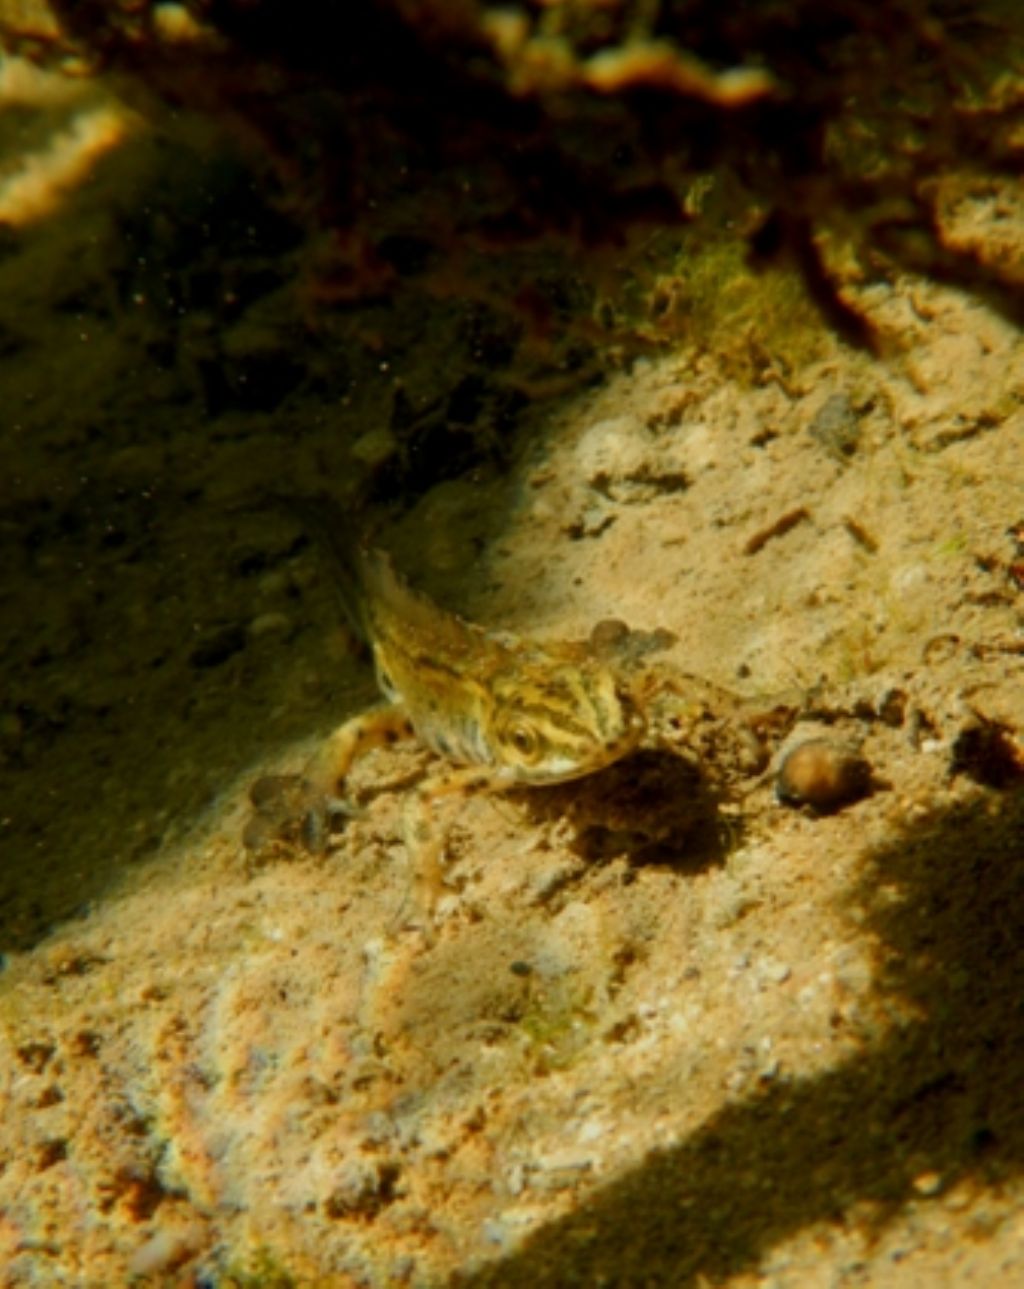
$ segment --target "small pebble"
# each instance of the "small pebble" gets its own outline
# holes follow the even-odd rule
[[[135,1250],[129,1262],[129,1273],[133,1276],[151,1277],[160,1275],[167,1270],[171,1263],[187,1254],[195,1237],[188,1233],[166,1230],[159,1230]]]
[[[351,451],[357,460],[374,469],[381,467],[398,451],[398,444],[391,430],[383,427],[378,427],[368,431],[355,440]]]
[[[930,1170],[921,1173],[913,1179],[913,1187],[918,1194],[926,1197],[938,1194],[942,1187],[943,1181],[940,1173]]]
[[[871,768],[862,757],[848,746],[825,738],[814,738],[799,744],[787,753],[776,776],[776,795],[781,803],[796,806],[808,805],[820,813],[830,813],[866,795],[871,787]]]
[[[831,395],[817,411],[810,426],[810,433],[829,454],[841,461],[848,459],[856,452],[860,437],[860,427],[858,415],[846,393],[836,393]]]
[[[610,653],[620,648],[630,635],[630,629],[626,623],[618,619],[603,619],[596,624],[591,631],[590,642],[592,647],[599,653]]]
[[[274,634],[282,635],[290,632],[291,624],[290,620],[284,613],[274,612],[266,612],[252,619],[248,627],[249,638],[256,639]]]
[[[769,958],[764,960],[760,965],[760,973],[763,979],[771,983],[780,984],[785,983],[792,974],[791,967],[787,964]]]

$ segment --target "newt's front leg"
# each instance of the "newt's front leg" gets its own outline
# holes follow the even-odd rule
[[[344,793],[344,785],[351,769],[357,760],[372,748],[387,745],[412,734],[413,730],[404,708],[398,704],[373,708],[347,721],[331,734],[299,775],[263,776],[252,785],[249,795],[254,809],[243,835],[244,844],[250,851],[259,851],[276,841],[299,843],[312,853],[321,854],[326,850],[334,822],[341,817],[351,817],[359,811]]]
[[[496,786],[494,771],[488,767],[476,766],[448,767],[444,773],[420,786],[408,801],[403,816],[403,834],[416,884],[416,903],[428,926],[432,924],[437,904],[443,890],[443,858],[453,798],[464,797]],[[448,810],[440,810],[442,801],[448,804]]]

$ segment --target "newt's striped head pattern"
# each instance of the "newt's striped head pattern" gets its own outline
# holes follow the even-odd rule
[[[620,689],[612,670],[591,658],[576,663],[547,659],[546,665],[520,666],[492,677],[489,687],[490,708],[485,736],[497,767],[512,783],[529,784],[555,783],[587,775],[621,758],[640,744],[646,725],[639,711]]]

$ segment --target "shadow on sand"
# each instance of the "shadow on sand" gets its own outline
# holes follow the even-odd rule
[[[858,1222],[879,1231],[909,1202],[928,1203],[914,1180],[934,1174],[926,1189],[937,1196],[960,1180],[991,1188],[1020,1171],[1024,1160],[1024,790],[986,796],[906,833],[899,842],[873,854],[852,899],[875,943],[878,1000],[918,1019],[896,1024],[883,1041],[821,1076],[781,1079],[753,1098],[726,1106],[680,1146],[652,1152],[637,1169],[588,1198],[576,1211],[542,1229],[510,1256],[453,1281],[463,1289],[518,1285],[687,1286],[755,1270],[773,1247],[809,1224],[844,1221],[856,1204]]]

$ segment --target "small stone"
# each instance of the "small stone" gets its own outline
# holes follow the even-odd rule
[[[259,578],[257,585],[258,594],[269,599],[285,596],[291,588],[291,570],[284,568],[274,568],[262,574]]]
[[[194,1245],[195,1237],[194,1233],[160,1229],[136,1249],[129,1262],[129,1271],[132,1276],[149,1277],[163,1276],[172,1263],[183,1258]]]
[[[397,452],[398,444],[391,430],[383,427],[377,427],[362,434],[353,444],[352,453],[355,458],[372,469],[380,468]]]
[[[915,1177],[912,1184],[915,1191],[922,1196],[934,1196],[942,1189],[942,1175],[933,1170],[928,1170]]]
[[[482,1235],[486,1243],[502,1248],[506,1247],[510,1242],[510,1233],[508,1228],[500,1218],[491,1218],[484,1221],[481,1228]]]
[[[290,619],[284,614],[279,612],[266,612],[256,617],[249,623],[248,630],[250,638],[259,639],[271,635],[284,635],[288,633],[291,627]]]
[[[785,963],[770,958],[764,960],[761,964],[760,973],[763,979],[770,983],[779,984],[785,983],[790,977],[792,973],[791,967]]]
[[[160,39],[172,44],[191,44],[201,40],[205,34],[203,28],[183,4],[171,3],[159,3],[153,6],[151,16],[156,31]]]
[[[834,459],[845,461],[855,454],[860,438],[860,426],[857,413],[846,393],[836,393],[829,396],[816,413],[811,423],[810,433]]]
[[[806,805],[820,813],[830,813],[866,795],[871,789],[871,773],[869,764],[851,747],[827,738],[814,738],[798,744],[786,754],[776,776],[776,795],[781,803],[796,806]]]
[[[618,650],[628,638],[630,634],[630,629],[626,623],[618,619],[605,619],[598,622],[591,631],[590,642],[595,651],[601,654],[608,654]]]

